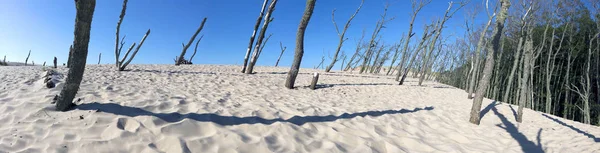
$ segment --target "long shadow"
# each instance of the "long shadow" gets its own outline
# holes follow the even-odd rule
[[[538,141],[538,145],[537,145],[533,142],[528,140],[526,136],[518,131],[518,128],[506,118],[503,114],[499,113],[495,106],[490,109],[495,113],[493,114],[497,115],[499,117],[504,125],[504,127],[499,124],[495,125],[507,131],[519,144],[520,145],[523,152],[532,153],[544,153],[544,151],[540,142],[541,142],[541,128],[538,132],[537,141]]]
[[[517,113],[513,107],[511,107],[513,106],[509,104],[509,106],[513,114],[515,120],[517,120]]]
[[[134,70],[127,70],[130,72],[138,72],[155,73],[159,73],[176,74],[199,74],[210,75],[214,75],[217,73],[211,72],[199,72],[183,71],[167,71],[151,70],[144,70],[136,69]]]
[[[323,88],[330,88],[336,86],[389,86],[394,85],[396,84],[386,83],[354,83],[350,83],[348,84],[320,84],[316,85],[317,90],[318,89]]]
[[[371,78],[382,78],[387,79],[393,77],[391,76],[387,76],[389,77],[383,76],[376,76],[358,75],[347,74],[337,73],[320,73],[320,75],[331,76],[336,76],[353,77]],[[257,72],[257,74],[286,74],[289,72]],[[308,74],[312,75],[314,73],[298,73],[301,74]],[[405,82],[407,82],[406,80]]]
[[[76,106],[76,109],[83,110],[97,110],[103,112],[132,117],[141,116],[155,116],[167,122],[178,122],[184,119],[190,119],[203,122],[212,122],[224,126],[246,124],[265,124],[269,125],[278,122],[286,122],[298,125],[302,125],[306,123],[321,122],[330,122],[342,119],[351,119],[359,116],[363,117],[368,116],[379,116],[387,114],[398,114],[411,113],[424,110],[428,110],[429,111],[434,109],[434,107],[416,108],[412,110],[408,110],[404,109],[398,110],[373,111],[354,113],[345,113],[339,116],[330,115],[326,116],[294,116],[288,119],[283,119],[279,118],[273,119],[266,119],[259,117],[245,117],[225,116],[209,113],[202,114],[192,113],[185,114],[175,113],[155,113],[139,108],[132,107],[111,103],[101,103],[95,102],[93,103],[87,103]]]
[[[497,105],[498,105],[496,101],[494,101],[491,103],[483,109],[480,113],[480,120],[483,119],[483,118],[485,115],[486,114],[493,108]]]
[[[596,142],[600,142],[600,138],[598,138],[595,136],[579,129],[571,125],[569,125],[561,121],[546,114],[541,114],[545,117],[564,126],[568,127],[573,130],[588,137],[592,139]]]

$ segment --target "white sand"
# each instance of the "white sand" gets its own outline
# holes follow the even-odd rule
[[[336,73],[320,75],[320,84],[335,84],[315,91],[307,89],[314,71],[303,69],[296,83],[299,89],[289,90],[283,87],[288,67],[282,68],[257,67],[255,75],[239,74],[240,66],[197,65],[176,67],[169,65],[131,65],[131,72],[116,72],[113,65],[97,66],[88,66],[77,98],[81,98],[76,109],[68,112],[56,112],[50,103],[54,95],[59,93],[62,83],[53,89],[46,89],[43,84],[41,67],[0,67],[0,148],[0,152],[102,152],[106,153],[129,152],[174,152],[222,153],[243,152],[253,153],[272,152],[354,152],[358,153],[379,152],[397,153],[402,152],[557,152],[565,153],[600,152],[600,128],[524,109],[524,123],[517,124],[509,105],[501,104],[489,108],[480,126],[468,123],[471,102],[464,91],[438,83],[426,82],[424,87],[415,86],[416,80],[410,78],[405,86],[396,86],[392,76],[372,76]],[[491,100],[485,100],[483,107],[490,106]]]

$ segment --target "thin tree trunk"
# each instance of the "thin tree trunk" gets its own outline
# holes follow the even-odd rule
[[[475,82],[477,78],[476,76],[474,75],[479,73],[479,66],[481,57],[480,56],[480,52],[483,47],[487,30],[491,24],[493,20],[493,16],[488,19],[488,21],[483,30],[481,31],[478,43],[476,48],[475,57],[474,56],[475,60],[474,70],[471,76],[468,90],[468,99],[473,99],[473,91],[475,86]]]
[[[122,63],[123,63],[119,69],[120,71],[124,71],[126,67],[127,66],[128,66],[139,50],[143,44],[145,40],[150,33],[151,31],[149,28],[146,33],[143,37],[140,43],[136,48],[136,49],[131,56],[125,63],[121,62]],[[125,57],[127,57],[126,55]]]
[[[260,55],[261,50],[261,46],[263,42],[264,37],[267,30],[270,22],[272,22],[272,20],[271,16],[274,10],[278,0],[272,0],[265,16],[265,20],[262,27],[257,40],[250,62],[245,72],[247,74],[251,74],[253,73],[253,69]]]
[[[307,0],[306,7],[302,18],[299,25],[296,37],[296,43],[295,54],[293,62],[290,70],[286,79],[285,86],[285,87],[289,89],[293,89],[294,87],[295,81],[298,74],[303,55],[304,51],[304,37],[307,26],[311,18],[315,6],[316,0]]]
[[[345,40],[348,40],[345,38],[345,34],[350,25],[351,22],[357,14],[358,14],[364,3],[364,0],[361,0],[361,3],[353,15],[349,18],[344,27],[343,31],[340,34],[340,32],[334,18],[335,8],[332,12],[332,20],[339,38],[339,42],[335,52],[331,63],[326,67],[325,72],[330,72],[333,67],[337,61],[338,55]]]
[[[193,54],[192,55],[189,60],[190,64],[191,63],[193,59],[197,52],[197,50],[199,43],[202,39],[204,35],[202,35],[196,42]]]
[[[252,51],[252,47],[254,43],[254,40],[261,22],[263,20],[264,12],[266,8],[268,1],[269,0],[264,0],[263,4],[261,8],[260,14],[255,24],[253,32],[250,38],[249,45],[248,45],[244,60],[243,64],[242,73],[245,73],[246,71],[247,66],[251,51]]]
[[[532,37],[533,33],[529,32],[526,39],[524,47],[523,69],[523,73],[522,77],[520,81],[520,100],[518,101],[519,105],[519,107],[517,113],[516,121],[520,123],[522,122],[523,110],[524,106],[525,108],[528,102],[529,102],[528,97],[528,90],[529,92],[528,86],[529,80],[529,76],[531,69],[531,64],[530,64],[533,52],[533,42]]]
[[[500,50],[500,40],[506,19],[508,15],[508,10],[511,4],[509,0],[500,0],[500,4],[501,8],[497,16],[494,30],[492,36],[491,42],[488,46],[488,50],[486,62],[483,72],[483,75],[481,79],[478,87],[476,93],[470,115],[470,121],[471,123],[479,125],[480,121],[480,112],[484,96],[483,94],[488,87],[491,76],[491,73],[493,69],[494,63],[494,54]]]
[[[411,38],[415,35],[413,32],[413,28],[414,22],[418,14],[422,8],[431,2],[431,0],[420,0],[418,4],[416,1],[417,0],[411,0],[412,4],[412,10],[411,19],[409,25],[409,29],[408,34],[406,37],[402,51],[403,53],[403,60],[405,55],[404,54],[407,53],[409,43]],[[397,71],[398,71],[397,75],[396,76],[395,81],[400,81],[400,78],[402,70],[404,67],[403,66],[399,66]],[[408,70],[408,69],[409,68],[405,69]],[[426,32],[425,35],[427,34]],[[411,62],[412,64],[412,59]]]
[[[282,43],[280,42],[281,53],[280,54],[276,62],[275,67],[277,67],[280,60],[282,56],[286,49],[286,47],[283,47]]]
[[[98,59],[98,63],[97,64],[99,65],[101,61],[101,57],[102,53],[99,53]]]
[[[27,66],[28,60],[30,56],[31,50],[29,50],[28,54],[25,61],[25,66]]]
[[[120,31],[120,27],[126,13],[127,4],[128,0],[124,0],[122,5],[122,9],[119,18],[119,20],[116,27],[115,48],[115,63],[117,68],[120,68],[121,64],[120,66],[119,59],[120,55],[123,44],[123,39],[125,38],[124,36],[120,44],[120,41],[119,43],[120,35],[119,37]],[[121,48],[120,46],[121,44]]]
[[[66,79],[65,84],[61,92],[57,97],[56,102],[56,109],[59,111],[66,111],[70,109],[73,105],[73,100],[79,88],[84,73],[88,50],[88,43],[89,45],[91,27],[96,1],[94,0],[76,0],[76,17],[74,34],[73,49],[74,50],[72,60],[73,60]]]

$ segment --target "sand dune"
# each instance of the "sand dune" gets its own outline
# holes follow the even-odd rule
[[[43,84],[43,67],[0,67],[0,152],[93,152],[112,153],[121,152],[162,152],[173,153],[186,152],[217,153],[298,152],[324,153],[347,152],[363,153],[438,152],[559,152],[563,153],[600,152],[600,128],[525,109],[523,123],[517,124],[513,114],[517,107],[485,100],[482,123],[478,126],[468,123],[471,100],[466,99],[466,93],[462,90],[434,82],[425,82],[425,86],[416,86],[416,80],[409,79],[406,85],[398,86],[391,76],[381,76],[340,73],[321,74],[319,90],[308,90],[313,70],[302,69],[296,84],[297,89],[289,90],[283,87],[288,68],[257,67],[255,75],[239,74],[240,66],[208,65],[188,65],[179,67],[168,65],[130,65],[131,71],[121,72],[114,71],[114,65],[89,65],[78,93],[77,109],[67,112],[56,112],[50,102],[63,86],[62,81],[53,89],[47,89]],[[67,70],[62,68],[58,70],[63,73]]]

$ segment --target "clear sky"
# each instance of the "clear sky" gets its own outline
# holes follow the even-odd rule
[[[139,42],[147,29],[152,31],[132,63],[137,64],[174,64],[173,59],[180,54],[182,48],[181,43],[188,41],[204,17],[208,18],[204,29],[201,33],[204,37],[199,46],[197,56],[192,60],[196,64],[242,64],[248,42],[263,1],[259,0],[129,0],[126,16],[121,27],[121,36],[126,35],[126,48],[134,42]],[[66,63],[69,47],[73,40],[75,9],[74,0],[0,0],[0,57],[6,55],[8,61],[24,61],[28,51],[33,50],[30,60],[40,64],[47,60],[49,64],[56,55],[60,63]],[[338,38],[331,20],[331,12],[335,7],[337,24],[341,27],[360,4],[360,0],[318,0],[311,20],[306,31],[304,59],[301,68],[311,68],[319,63],[324,52],[332,54],[338,43]],[[396,17],[382,30],[383,40],[387,44],[392,44],[400,40],[402,34],[408,30],[411,9],[410,0],[366,0],[362,10],[355,18],[346,35],[349,39],[342,48],[349,56],[354,52],[356,39],[359,39],[363,29],[367,30],[366,37],[370,37],[387,1],[391,4],[388,11],[388,17]],[[293,59],[296,31],[305,6],[305,0],[280,0],[273,15],[274,19],[267,32],[273,34],[256,65],[273,66],[280,52],[279,41],[288,48],[281,59],[280,66],[290,66]],[[93,19],[88,58],[88,64],[96,64],[99,52],[103,54],[101,64],[114,64],[115,29],[122,4],[122,0],[98,0]],[[422,10],[415,23],[416,39],[420,37],[423,25],[438,17],[442,16],[450,0],[435,0]],[[465,16],[462,10],[447,22],[443,35],[464,36],[464,24]],[[481,5],[481,0],[473,0],[470,5]],[[331,60],[326,57],[326,64]],[[334,69],[339,69],[339,63]]]

